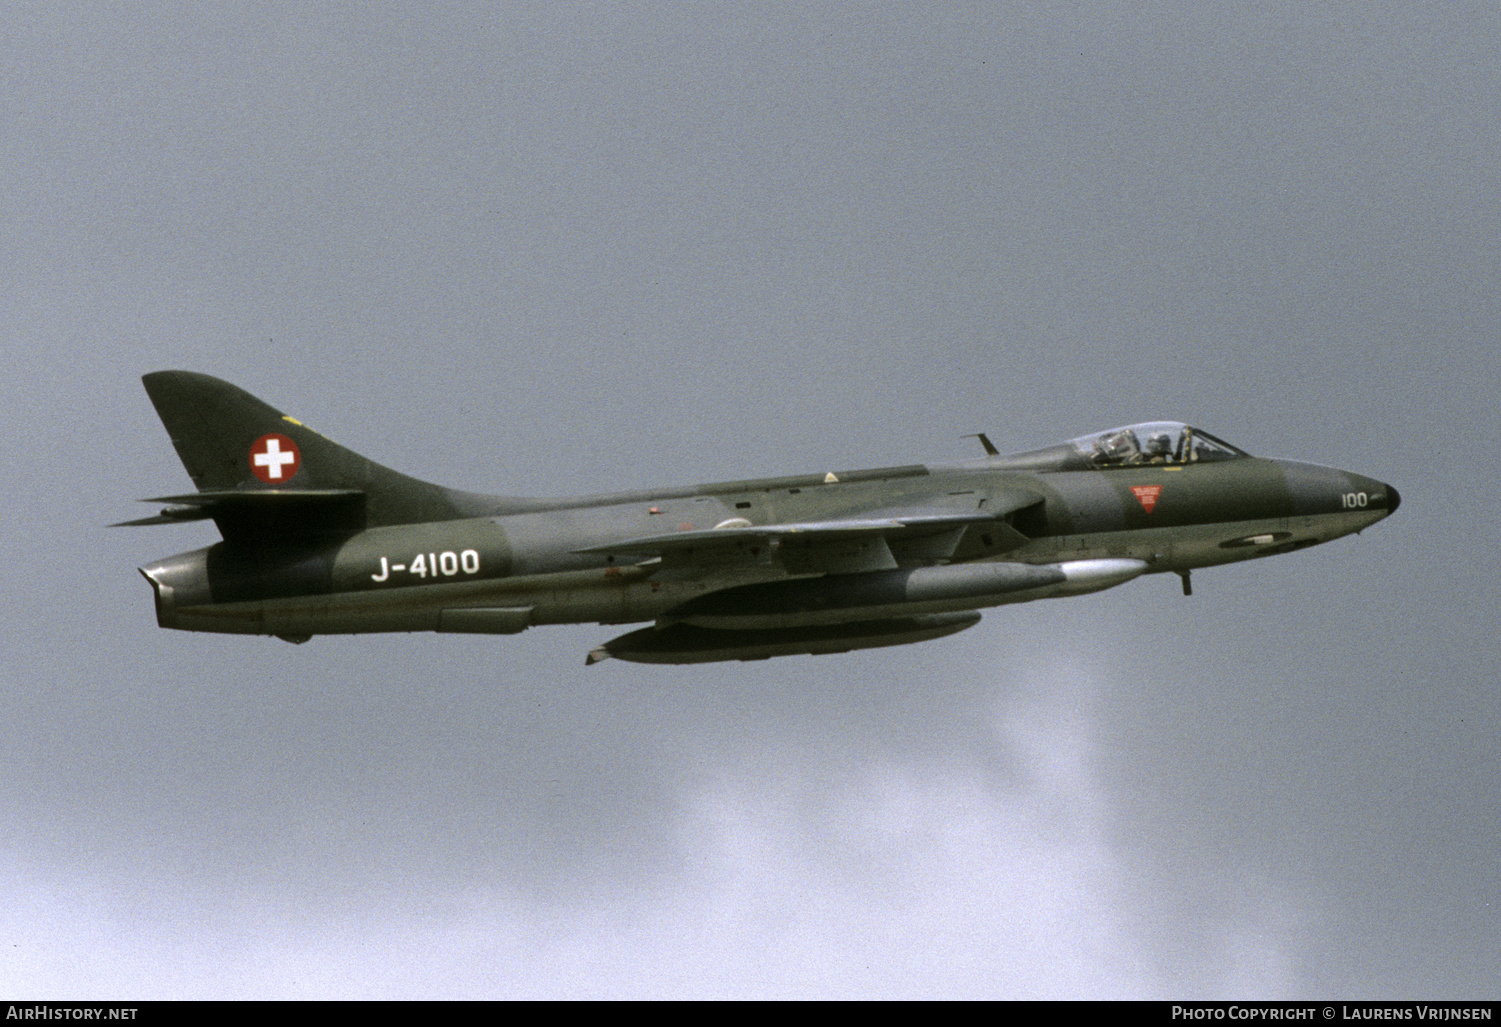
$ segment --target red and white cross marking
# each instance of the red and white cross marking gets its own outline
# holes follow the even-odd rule
[[[251,471],[260,480],[268,484],[275,484],[287,481],[297,473],[301,465],[300,450],[291,438],[283,434],[274,433],[262,436],[250,447],[249,458]]]

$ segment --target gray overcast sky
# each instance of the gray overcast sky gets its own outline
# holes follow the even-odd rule
[[[12,4],[5,20],[0,341],[6,356],[0,461],[10,489],[1,667],[8,704],[0,779],[0,992],[68,998],[485,996],[1488,997],[1501,979],[1497,613],[1501,15],[1487,5],[1212,3],[1174,4]],[[1149,417],[1193,421],[1255,453],[1350,467],[1399,487],[1402,511],[1357,539],[1199,575],[1192,599],[1158,576],[1095,596],[992,610],[978,629],[921,647],[697,668],[583,667],[583,653],[618,629],[580,625],[503,637],[318,638],[306,645],[158,631],[137,564],[213,541],[211,526],[103,529],[188,483],[137,377],[170,366],[224,376],[380,462],[450,485],[511,494],[550,495],[973,456],[976,429],[1015,450]]]

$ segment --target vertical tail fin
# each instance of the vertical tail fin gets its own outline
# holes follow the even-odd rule
[[[333,442],[234,385],[204,374],[182,371],[159,371],[142,376],[145,388],[194,484],[201,492],[306,491],[340,490],[363,495],[356,504],[346,503],[338,518],[347,529],[478,516],[495,510],[502,501],[439,487],[391,470]],[[227,538],[233,525],[216,516]]]

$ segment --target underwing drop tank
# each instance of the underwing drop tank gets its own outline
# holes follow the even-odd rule
[[[839,575],[757,584],[727,589],[684,603],[663,615],[655,626],[619,637],[589,653],[589,664],[612,656],[636,662],[681,663],[761,659],[783,655],[832,653],[934,639],[971,627],[981,619],[977,608],[1098,591],[1131,580],[1147,570],[1144,561],[1124,559],[1096,559],[1044,565],[1005,563],[968,564]]]
[[[847,652],[856,649],[898,645],[935,639],[970,628],[982,620],[979,612],[969,611],[873,621],[779,629],[743,630],[706,628],[684,623],[642,629],[623,635],[588,653],[586,665],[612,657],[631,662],[655,664],[687,664],[734,660],[749,661],[789,655],[817,655]]]
[[[662,623],[682,623],[717,629],[771,629],[833,624],[980,608],[1097,591],[1129,581],[1147,570],[1144,561],[1128,559],[1093,559],[1041,565],[999,562],[938,566],[828,576],[748,585],[721,590],[675,607],[661,618]]]

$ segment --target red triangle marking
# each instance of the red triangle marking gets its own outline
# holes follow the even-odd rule
[[[1131,486],[1131,490],[1140,502],[1147,513],[1152,513],[1162,490],[1163,485],[1143,485],[1139,486]]]

